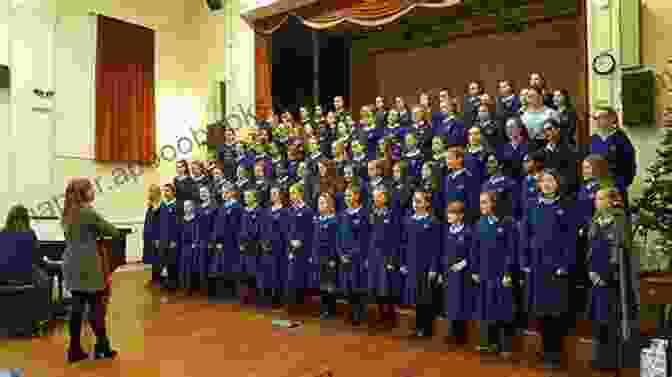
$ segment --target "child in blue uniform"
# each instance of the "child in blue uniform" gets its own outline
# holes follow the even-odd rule
[[[313,227],[313,220],[315,215],[315,211],[306,205],[304,199],[305,195],[304,186],[297,183],[290,188],[290,198],[292,205],[290,212],[289,245],[287,275],[287,292],[290,304],[302,304],[305,297],[306,289],[309,288],[308,283],[310,268],[309,260],[312,249]]]
[[[370,227],[369,220],[369,211],[363,207],[363,196],[360,186],[355,185],[347,188],[345,192],[345,199],[346,209],[339,214],[339,228],[338,251],[340,259],[339,280],[339,286],[346,295],[352,307],[352,322],[355,326],[365,320],[366,312],[365,298],[366,280],[366,270],[364,266],[367,256]]]
[[[456,344],[466,344],[466,321],[473,318],[473,297],[475,293],[471,279],[469,259],[473,235],[472,227],[465,223],[465,207],[463,202],[455,201],[448,204],[446,214],[447,223],[443,226],[441,251],[439,268],[441,272],[440,279],[444,294],[443,307],[442,311],[446,319],[450,322],[448,336],[454,340]]]
[[[502,357],[510,358],[512,349],[511,336],[512,329],[511,325],[514,319],[514,288],[513,273],[515,269],[518,233],[516,224],[511,219],[498,216],[497,209],[497,195],[493,192],[485,192],[480,195],[480,207],[482,216],[475,226],[472,246],[469,261],[471,267],[472,279],[478,286],[476,298],[476,318],[480,320],[481,338],[481,343],[477,350],[484,352],[499,352]]]
[[[322,193],[318,200],[319,216],[315,217],[314,232],[314,236],[312,246],[312,258],[319,263],[318,278],[321,297],[321,310],[320,319],[327,319],[336,315],[336,289],[338,281],[338,263],[339,261],[337,248],[338,244],[337,240],[339,231],[335,208],[335,200],[329,193]]]
[[[233,185],[225,185],[222,190],[223,204],[217,211],[214,221],[213,227],[212,238],[215,246],[210,260],[210,274],[222,276],[230,290],[229,296],[234,296],[236,279],[235,276],[241,272],[239,245],[239,237],[243,208],[239,200],[239,193]]]
[[[536,200],[529,204],[521,225],[520,266],[525,275],[525,300],[529,318],[541,320],[545,364],[549,367],[559,367],[563,333],[567,326],[567,316],[569,312],[569,273],[574,270],[576,259],[576,246],[577,242],[576,213],[573,206],[561,197],[561,177],[556,171],[546,170],[541,177],[540,186],[542,195]]]
[[[526,156],[523,161],[523,166],[526,174],[521,185],[521,196],[520,200],[522,213],[525,213],[528,204],[530,200],[538,198],[540,194],[539,188],[538,186],[539,176],[544,169],[545,163],[544,164],[545,158],[543,153],[535,152]]]
[[[411,208],[413,189],[413,184],[408,174],[408,162],[402,160],[394,163],[392,169],[393,176],[392,179],[392,192],[393,210],[400,216],[406,216]]]
[[[595,341],[593,367],[598,369],[635,368],[638,357],[636,352],[626,352],[626,345],[632,342],[637,335],[637,317],[634,308],[637,301],[633,287],[635,277],[630,261],[631,245],[630,230],[622,203],[622,197],[615,187],[604,187],[596,193],[595,201],[596,213],[591,224],[589,235],[590,249],[585,261],[592,285],[589,295],[588,318],[593,321]]]
[[[282,284],[286,274],[286,268],[288,241],[289,221],[289,211],[286,207],[286,192],[282,191],[280,186],[274,186],[270,192],[270,207],[264,210],[262,219],[261,240],[261,252],[257,277],[258,287],[260,291],[262,303],[266,305],[280,304],[279,299],[282,297],[281,292]]]
[[[211,191],[206,187],[201,187],[199,191],[201,202],[197,210],[197,218],[198,228],[197,237],[198,247],[195,251],[194,258],[194,268],[196,275],[194,279],[198,288],[204,289],[207,283],[207,279],[209,262],[209,257],[214,249],[214,244],[212,241],[212,232],[217,209],[215,202],[211,197]]]
[[[263,210],[259,207],[256,191],[247,191],[244,193],[245,203],[245,208],[242,214],[239,238],[239,247],[241,258],[241,277],[242,279],[240,299],[241,297],[241,304],[253,304],[256,298],[256,280],[259,258],[261,234],[261,226]]]
[[[469,145],[468,143],[464,156],[466,170],[467,168],[476,178],[478,182],[478,187],[480,187],[487,177],[486,158],[488,153],[492,152],[491,148],[482,139],[482,133],[480,127],[473,127],[468,130]]]
[[[403,288],[401,300],[403,304],[416,305],[416,330],[413,335],[419,337],[431,336],[433,332],[433,322],[435,314],[435,308],[433,304],[433,288],[436,282],[439,260],[439,254],[441,250],[441,225],[437,219],[432,216],[431,201],[431,192],[415,191],[413,198],[413,212],[405,218],[403,225],[401,264],[400,270],[403,276]]]
[[[143,230],[143,254],[142,258],[144,264],[152,265],[152,274],[151,283],[156,283],[160,282],[161,266],[159,254],[160,238],[160,226],[161,190],[158,185],[152,184],[149,189],[147,201],[147,207],[145,215],[145,220]]]
[[[370,291],[370,296],[375,299],[378,304],[380,314],[379,323],[389,326],[394,326],[396,322],[396,313],[395,304],[399,303],[400,285],[400,255],[401,227],[399,219],[393,212],[390,206],[389,192],[382,185],[373,191],[374,201],[374,207],[370,214],[370,222],[371,226],[369,250],[366,265],[368,278],[367,285]]]
[[[455,201],[462,201],[465,205],[465,212],[467,215],[467,221],[471,222],[477,217],[478,209],[477,203],[481,185],[477,176],[471,171],[465,167],[465,156],[463,151],[458,147],[451,147],[445,154],[446,165],[449,167],[449,174],[444,177],[443,186],[443,199],[442,203],[449,203]],[[444,208],[440,209],[445,212]]]
[[[175,186],[169,182],[162,187],[162,193],[164,199],[160,209],[159,222],[160,251],[162,271],[166,269],[166,277],[163,283],[163,287],[173,289],[177,287],[178,281],[179,248],[181,229],[181,219],[178,218],[178,211],[177,202],[175,196]]]
[[[194,287],[194,276],[197,271],[194,261],[199,252],[198,249],[199,247],[197,214],[194,202],[190,200],[186,200],[183,205],[184,211],[184,216],[182,222],[182,229],[180,243],[179,282],[179,288],[187,290],[188,295],[192,292]]]

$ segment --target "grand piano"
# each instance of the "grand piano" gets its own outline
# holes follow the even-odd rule
[[[68,301],[64,296],[64,290],[61,266],[65,249],[65,240],[59,217],[31,217],[32,224],[31,225],[36,234],[39,241],[39,248],[38,252],[41,259],[45,260],[52,283],[55,276],[58,289],[58,295],[56,300],[52,304],[56,315],[61,315],[65,313]],[[117,227],[122,236],[116,239],[110,238],[102,238],[97,241],[98,245],[98,251],[101,256],[106,274],[110,274],[119,267],[126,264],[126,236],[134,231],[130,228]],[[54,297],[51,293],[49,297]],[[55,289],[52,285],[51,290]]]

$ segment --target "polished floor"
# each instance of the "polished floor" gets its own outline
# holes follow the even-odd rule
[[[186,377],[215,376],[238,377],[316,377],[321,370],[329,370],[334,377],[351,376],[402,377],[457,376],[481,377],[586,376],[611,376],[587,371],[576,373],[546,371],[495,360],[485,360],[475,353],[449,350],[447,346],[432,341],[412,341],[394,332],[373,332],[367,329],[353,329],[339,319],[326,322],[308,319],[301,328],[277,331],[271,324],[272,319],[287,317],[281,312],[243,310],[236,304],[214,303],[203,297],[166,296],[157,289],[144,286],[149,277],[149,271],[129,268],[115,272],[113,294],[108,324],[113,346],[121,352],[117,360],[85,361],[72,366],[65,363],[67,334],[62,325],[56,327],[49,336],[30,339],[0,340],[0,368],[24,368],[26,376],[37,377],[85,376],[89,377],[136,376]],[[84,337],[84,347],[94,347],[90,329]]]

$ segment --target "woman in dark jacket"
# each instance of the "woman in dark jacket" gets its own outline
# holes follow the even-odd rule
[[[148,194],[147,205],[143,230],[143,263],[152,265],[152,275],[151,282],[156,283],[160,281],[161,265],[158,251],[160,240],[159,223],[161,199],[161,190],[159,186],[154,184],[150,186]]]
[[[90,321],[97,340],[95,347],[95,359],[115,358],[118,352],[111,349],[105,322],[107,300],[109,296],[109,283],[101,267],[101,261],[97,251],[96,239],[102,235],[108,235],[114,237],[119,237],[119,231],[92,208],[92,204],[95,197],[95,191],[91,182],[85,178],[75,178],[68,185],[65,192],[65,200],[62,224],[65,233],[66,247],[63,257],[63,273],[65,282],[72,294],[72,306],[69,324],[70,336],[70,344],[67,356],[69,362],[77,362],[88,358],[88,354],[81,347],[81,328],[85,304],[89,303],[93,316]]]

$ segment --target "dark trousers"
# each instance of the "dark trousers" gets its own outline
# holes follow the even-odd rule
[[[421,332],[426,336],[433,335],[433,327],[435,315],[435,306],[431,303],[416,304],[416,331]]]
[[[500,352],[512,352],[512,333],[513,327],[510,323],[502,321],[480,321],[480,331],[481,345],[497,345]]]
[[[568,320],[563,314],[558,316],[546,316],[541,319],[542,340],[543,344],[544,360],[552,362],[559,362],[562,350],[562,341],[564,336],[566,335]]]
[[[449,320],[448,331],[447,335],[456,339],[457,343],[466,343],[467,333],[467,321],[463,320]]]
[[[360,322],[365,320],[367,315],[367,308],[366,293],[351,291],[347,293],[348,301],[352,307],[352,317],[353,321]]]
[[[334,315],[336,314],[337,299],[335,293],[324,290],[322,290],[320,295],[321,299],[321,313],[325,314]]]
[[[91,327],[97,339],[97,344],[103,345],[108,344],[107,332],[105,322],[106,309],[104,301],[103,291],[92,292],[72,291],[72,306],[69,324],[70,338],[70,349],[77,351],[82,349],[81,342],[81,335],[82,323],[86,305],[88,303],[90,314],[88,320]]]
[[[151,281],[155,283],[160,281],[161,280],[161,276],[160,276],[162,268],[161,264],[155,263],[157,264],[152,264],[151,271]]]
[[[176,264],[171,264],[173,263],[165,265],[165,266],[167,270],[167,276],[163,281],[163,285],[168,288],[176,288],[178,283],[178,278],[179,274],[178,265]],[[161,269],[164,267],[162,264]]]
[[[603,322],[601,321],[594,321],[593,326],[593,332],[595,340],[594,351],[593,357],[595,366],[602,368],[615,368],[619,367],[619,353],[620,343],[619,328],[616,321]]]

